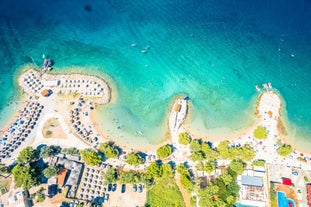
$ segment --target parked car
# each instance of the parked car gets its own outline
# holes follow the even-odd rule
[[[122,184],[121,189],[121,193],[124,193],[126,190],[126,185],[124,184]]]
[[[105,194],[104,198],[104,202],[108,201],[109,199],[109,194]]]
[[[136,192],[137,190],[137,185],[135,184],[133,184],[133,191]]]
[[[108,191],[109,193],[112,189],[112,184],[108,184]]]
[[[142,184],[140,184],[139,183],[138,188],[140,194],[143,190],[143,188]]]
[[[117,184],[113,184],[112,187],[112,191],[115,192],[117,188]]]

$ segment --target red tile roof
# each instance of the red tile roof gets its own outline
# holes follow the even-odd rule
[[[291,179],[287,178],[282,178],[282,183],[283,185],[292,186],[292,182]]]
[[[59,171],[57,178],[57,183],[61,188],[64,184],[64,183],[66,176],[68,170],[65,168],[61,168]]]
[[[308,206],[311,207],[311,184],[309,184],[307,185],[308,199]]]

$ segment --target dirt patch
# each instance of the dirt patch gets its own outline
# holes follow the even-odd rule
[[[0,177],[0,195],[2,195],[9,191],[10,189],[10,184],[12,180],[11,178],[6,178]]]
[[[58,119],[54,118],[49,118],[45,123],[42,131],[44,138],[67,138],[64,132],[63,131],[62,127],[61,127],[59,122]]]
[[[275,185],[275,190],[277,191],[281,191],[285,192],[287,198],[289,198],[293,200],[294,200],[294,201],[297,207],[298,205],[298,200],[294,190],[291,188],[287,186],[281,185]]]

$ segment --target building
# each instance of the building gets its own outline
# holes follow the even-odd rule
[[[267,191],[264,184],[264,180],[266,175],[264,168],[259,171],[251,170],[245,170],[243,174],[238,176],[237,181],[237,182],[240,187],[239,195],[240,199],[239,203],[243,205],[247,205],[261,207],[266,207],[267,203]],[[259,175],[260,176],[255,176],[255,175]]]
[[[284,178],[283,176],[282,180],[282,184],[288,186],[292,186],[292,182],[291,179],[287,178]]]
[[[83,170],[83,165],[82,163],[71,160],[65,158],[65,156],[61,156],[63,157],[53,157],[50,162],[51,167],[52,166],[59,165],[63,168],[61,168],[57,178],[57,182],[60,187],[67,186],[69,187],[67,197],[71,198],[75,197],[78,186],[79,185]]]
[[[241,181],[242,185],[249,186],[262,187],[263,185],[263,181],[262,177],[248,176],[242,175],[241,177]]]
[[[57,86],[61,83],[60,82],[59,80],[46,80],[48,81],[43,81],[42,83],[44,87],[52,87]]]
[[[31,205],[29,199],[28,201],[28,196],[26,192],[24,191],[20,191],[22,192],[19,192],[12,196],[8,198],[8,207],[30,207]]]
[[[307,184],[307,192],[308,196],[307,194],[308,202],[308,206],[311,207],[311,184]]]
[[[60,168],[59,172],[57,176],[57,184],[61,187],[63,187],[65,183],[65,180],[67,173],[68,170],[65,168]]]

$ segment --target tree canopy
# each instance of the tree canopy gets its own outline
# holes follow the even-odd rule
[[[229,147],[229,143],[227,140],[219,143],[218,148],[217,146],[220,156],[224,159],[229,159],[233,160],[236,159],[240,159],[248,162],[254,159],[255,155],[253,148],[252,148],[247,145],[241,146],[237,146]]]
[[[156,150],[157,156],[161,159],[163,159],[167,157],[172,154],[172,147],[168,145],[165,145],[161,147]]]
[[[252,164],[254,166],[265,166],[265,160],[254,160]]]
[[[157,181],[147,192],[147,198],[146,205],[144,206],[153,207],[181,207],[185,207],[185,205],[184,200],[180,191],[178,187],[175,182],[175,180],[171,178],[169,179],[160,178]]]
[[[19,155],[17,159],[19,163],[24,163],[33,162],[37,160],[39,156],[39,155],[38,151],[29,146],[25,148],[19,153]]]
[[[107,142],[105,143],[103,143],[99,145],[99,151],[103,153],[106,158],[116,158],[119,154],[119,152],[111,143]]]
[[[122,183],[137,183],[141,181],[141,174],[136,172],[130,171],[128,172],[124,172],[120,173],[120,177],[119,175],[120,181]]]
[[[15,183],[18,187],[22,187],[23,189],[28,190],[33,186],[39,184],[39,175],[38,170],[37,168],[33,168],[29,165],[25,166],[18,164],[12,169],[12,173],[14,177],[14,181]]]
[[[146,170],[146,174],[147,178],[151,179],[152,178],[158,178],[162,176],[163,170],[156,162],[152,162],[147,168]]]
[[[59,171],[59,167],[55,166],[49,166],[42,171],[44,176],[47,178],[50,178],[56,175],[57,175],[57,174]]]
[[[285,157],[292,153],[293,152],[293,148],[289,145],[284,144],[281,148],[280,146],[277,151],[280,156],[284,156]]]
[[[104,181],[104,184],[114,183],[116,182],[118,177],[117,176],[117,172],[115,168],[111,168],[109,169],[105,172],[102,172],[102,177]]]
[[[208,173],[209,174],[215,170],[216,168],[216,166],[215,161],[210,161],[206,163],[198,163],[196,166],[197,169]]]
[[[137,166],[142,163],[143,160],[141,156],[137,153],[131,152],[133,153],[129,153],[126,157],[126,162],[131,165],[136,166]]]
[[[187,145],[191,142],[191,138],[189,134],[184,132],[185,133],[181,133],[178,135],[179,141],[180,144]]]
[[[93,166],[97,165],[101,163],[101,156],[99,155],[94,151],[88,150],[87,149],[80,151],[80,152],[82,160],[86,162],[89,165]]]
[[[258,126],[254,131],[254,137],[258,139],[262,139],[267,138],[267,132],[266,128],[265,128],[262,126]]]
[[[201,144],[199,140],[195,139],[193,139],[190,144],[190,149],[195,152],[201,151]]]
[[[245,164],[241,161],[237,160],[234,160],[230,163],[229,168],[229,169],[238,175],[242,174],[245,168]]]
[[[40,149],[40,157],[45,158],[47,158],[59,152],[59,151],[56,147],[52,146],[44,146],[44,147]]]
[[[177,170],[180,175],[180,181],[183,187],[189,192],[191,192],[193,190],[194,184],[191,180],[191,176],[189,171],[188,170],[184,165],[181,164],[177,166]]]

